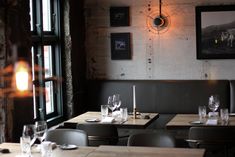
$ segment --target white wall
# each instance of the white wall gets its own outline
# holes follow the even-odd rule
[[[158,11],[158,0],[86,0],[85,8],[86,22],[86,42],[88,78],[109,79],[235,79],[235,59],[217,60],[196,60],[196,42],[195,19],[195,6],[204,5],[235,4],[234,0],[205,0],[162,0],[162,10],[169,15],[171,23],[167,32],[159,35],[159,34],[150,33],[146,25],[147,15],[153,11]],[[114,33],[116,32],[130,32],[132,35],[132,60],[111,60],[110,33]],[[131,25],[128,27],[109,27],[109,6],[130,6],[130,17]],[[147,11],[150,5],[151,11]],[[148,59],[151,59],[151,63],[148,63]]]

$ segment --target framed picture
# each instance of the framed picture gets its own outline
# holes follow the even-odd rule
[[[131,34],[129,33],[111,33],[111,59],[114,60],[120,60],[131,59],[131,51],[130,38]]]
[[[129,19],[129,7],[110,7],[110,26],[115,27],[124,26],[128,26],[130,25],[129,22],[130,24]]]
[[[196,7],[196,31],[197,59],[234,59],[235,57],[235,5],[223,5],[219,6],[200,6]]]

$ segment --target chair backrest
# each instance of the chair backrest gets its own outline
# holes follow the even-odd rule
[[[232,144],[235,144],[235,127],[223,126],[203,126],[201,127],[191,127],[189,131],[188,140],[190,148],[191,147],[201,147],[210,149],[211,148],[215,148],[215,149],[222,146],[228,146]]]
[[[82,130],[74,129],[56,129],[54,130],[50,130],[46,133],[45,140],[48,141],[57,142],[55,143],[59,145],[68,144],[73,144],[79,146],[87,146],[88,144],[88,137],[86,132]]]
[[[128,139],[128,141],[127,145],[130,146],[141,146],[158,147],[175,147],[175,138],[169,133],[165,131],[159,131],[161,132],[147,133],[143,133],[135,134],[131,135]]]
[[[116,145],[118,141],[118,132],[116,127],[112,125],[104,124],[78,124],[77,127],[77,129],[83,130],[87,133],[88,137],[88,140],[89,146],[109,145]]]

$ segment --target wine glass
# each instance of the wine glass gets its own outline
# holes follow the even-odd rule
[[[118,109],[121,105],[120,95],[118,94],[114,94],[113,97],[113,104],[115,107],[115,109]]]
[[[46,121],[36,121],[35,124],[35,135],[38,140],[40,140],[41,143],[43,141],[45,137],[45,133],[47,130],[47,125]]]
[[[35,135],[35,125],[31,124],[27,124],[23,126],[22,137],[29,137],[30,139],[30,146],[32,146],[36,140]]]
[[[107,103],[108,107],[112,112],[113,114],[114,109],[115,111],[116,106],[114,106],[113,100],[113,96],[109,96],[108,98],[108,102]]]
[[[219,96],[217,95],[211,95],[209,98],[208,106],[211,111],[212,111],[213,115],[214,117],[215,115],[215,111],[219,108],[220,104]]]

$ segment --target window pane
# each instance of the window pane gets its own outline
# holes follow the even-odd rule
[[[46,105],[46,114],[50,114],[50,113],[54,112],[54,104],[53,106],[54,102],[53,95],[54,95],[53,86],[53,82],[51,81],[47,82],[45,84],[45,89]]]
[[[33,31],[33,11],[32,0],[30,0],[30,30]]]
[[[52,64],[52,47],[50,46],[44,46],[44,62],[45,74],[45,78],[53,76],[52,75],[52,67],[53,69]]]
[[[51,9],[50,0],[44,0],[42,1],[43,15],[43,31],[51,31]]]

